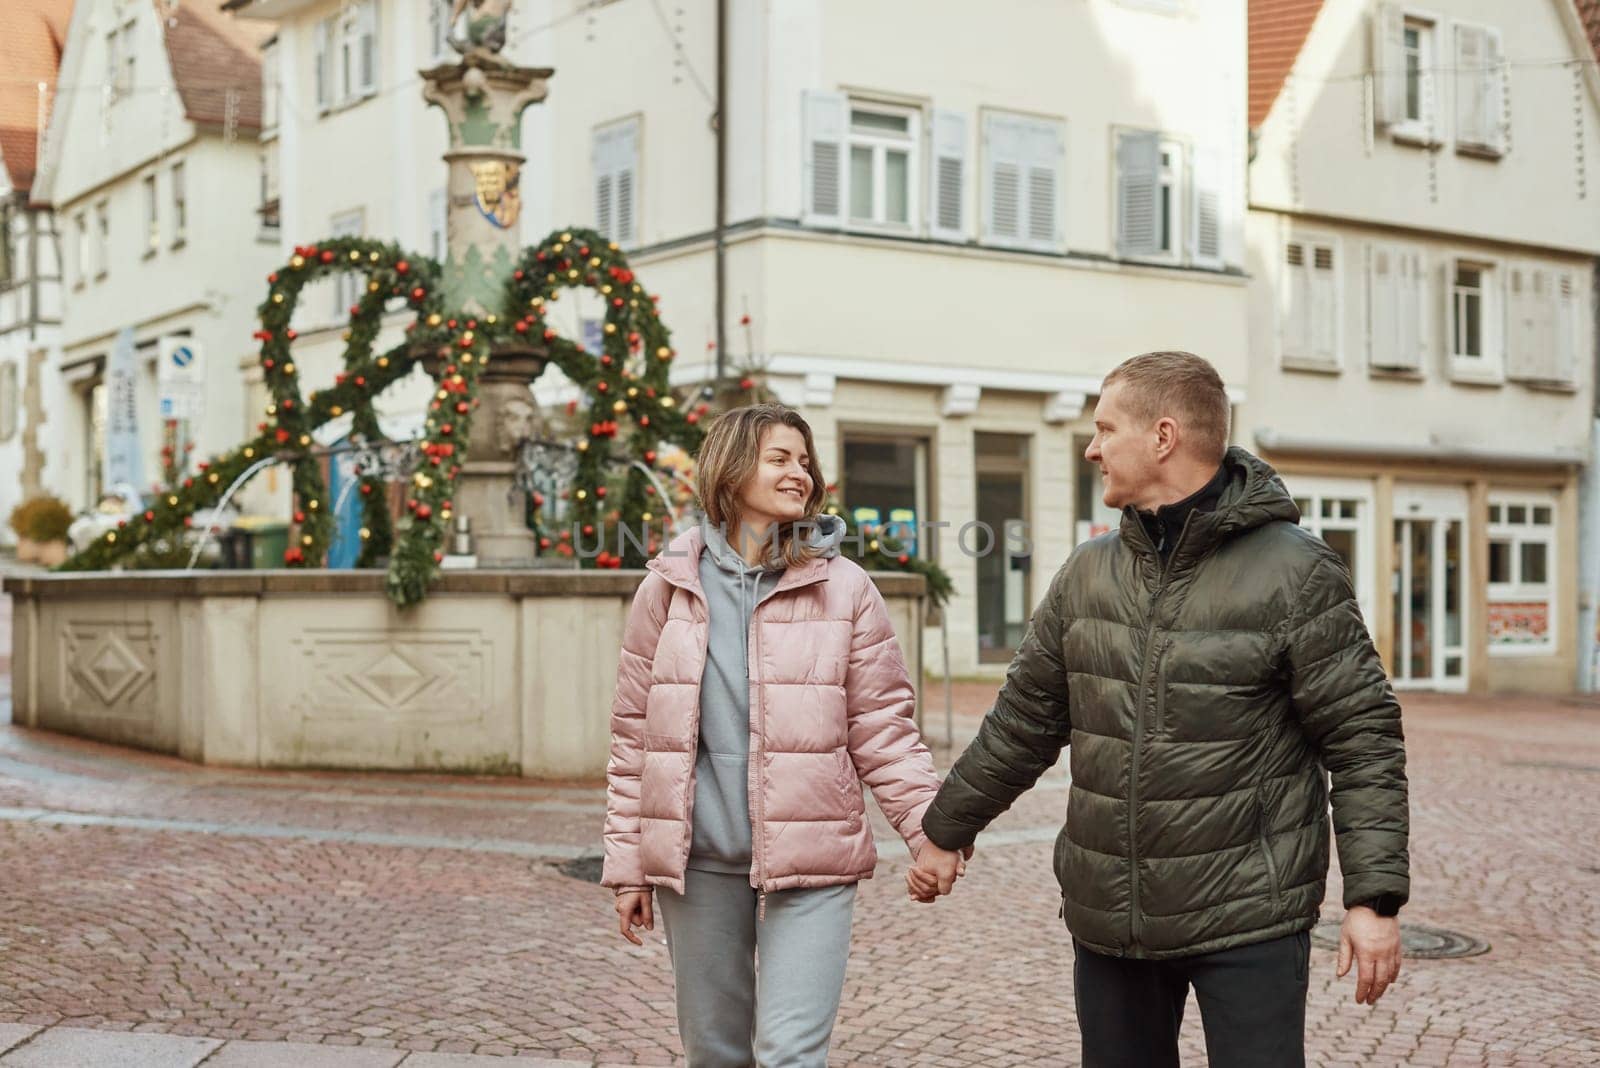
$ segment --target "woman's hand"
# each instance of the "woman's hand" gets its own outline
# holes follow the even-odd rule
[[[930,903],[940,896],[950,894],[956,879],[965,875],[966,863],[973,855],[973,847],[969,846],[955,852],[944,850],[928,841],[917,853],[914,866],[907,872],[908,896],[921,903]]]
[[[621,892],[615,898],[615,908],[619,918],[619,927],[623,937],[635,945],[642,946],[643,942],[639,936],[634,933],[633,928],[642,927],[648,930],[653,930],[653,895],[650,890]]]

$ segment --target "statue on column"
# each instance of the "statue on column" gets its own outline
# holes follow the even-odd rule
[[[506,27],[513,0],[454,0],[451,16],[451,25],[455,26],[470,6],[471,10],[466,19],[466,40],[453,36],[448,41],[454,49],[465,56],[476,53],[484,57],[497,56],[506,44]]]

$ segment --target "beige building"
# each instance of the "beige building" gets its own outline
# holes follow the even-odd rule
[[[1449,0],[1417,5],[1366,0],[1280,0],[1250,5],[1252,163],[1249,170],[1250,375],[1237,436],[1278,467],[1314,528],[1350,562],[1366,617],[1397,685],[1443,689],[1569,691],[1574,685],[1578,660],[1579,484],[1587,462],[1594,386],[1594,263],[1600,248],[1600,174],[1591,162],[1600,139],[1600,77],[1572,0]]]
[[[266,32],[259,26],[241,26],[206,4],[168,5],[145,0],[77,0],[61,61],[62,90],[55,98],[33,197],[54,207],[65,296],[54,372],[61,404],[49,414],[54,427],[49,487],[79,508],[92,503],[104,487],[108,414],[107,359],[119,332],[132,327],[138,354],[134,400],[145,489],[161,477],[163,441],[194,442],[192,461],[234,445],[249,428],[237,368],[240,355],[254,351],[255,310],[276,250],[258,240],[256,142],[261,120],[259,45]],[[205,371],[195,396],[169,426],[162,409],[160,361],[180,346]]]

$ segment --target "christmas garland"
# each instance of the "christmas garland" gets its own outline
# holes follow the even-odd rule
[[[286,567],[321,567],[335,527],[311,433],[330,420],[352,412],[352,434],[374,442],[382,440],[372,401],[430,353],[440,365],[421,444],[422,462],[410,479],[398,528],[391,526],[386,486],[376,472],[360,472],[363,501],[362,549],[356,566],[369,568],[388,555],[387,595],[401,608],[421,601],[439,570],[461,464],[478,404],[478,377],[497,347],[539,347],[584,396],[589,424],[576,435],[577,473],[567,497],[571,529],[551,535],[544,521],[545,500],[535,493],[529,515],[540,552],[575,557],[586,567],[640,568],[666,538],[672,502],[659,500],[649,476],[666,444],[697,453],[710,403],[674,394],[667,374],[675,354],[655,296],[646,293],[616,245],[592,230],[574,229],[552,235],[525,253],[513,272],[501,310],[478,317],[443,309],[438,292],[441,267],[427,257],[409,257],[392,244],[357,238],[332,239],[297,248],[288,263],[268,276],[269,293],[259,309],[260,362],[271,399],[255,439],[198,467],[200,473],[170,487],[153,507],[109,532],[61,565],[63,570],[104,570],[155,548],[192,523],[193,512],[215,505],[230,484],[261,458],[274,453],[293,462],[295,542],[284,552]],[[332,386],[302,397],[291,348],[298,334],[290,325],[301,291],[311,282],[345,271],[363,276],[366,288],[350,310],[343,369]],[[591,353],[553,330],[547,320],[548,308],[565,288],[588,287],[606,302],[601,353]],[[931,563],[911,558],[892,540],[865,533],[858,561],[870,569],[923,573],[936,604],[949,598],[949,577]],[[373,345],[392,303],[415,310],[404,343],[374,357]],[[745,404],[764,394],[756,379],[745,377],[733,397]],[[619,463],[627,465],[619,488],[607,470]]]

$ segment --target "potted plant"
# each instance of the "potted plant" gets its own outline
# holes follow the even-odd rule
[[[65,560],[68,554],[66,535],[72,520],[71,511],[64,502],[52,496],[42,495],[23,502],[12,511],[9,522],[18,537],[17,557],[19,561],[39,563],[52,568]]]

